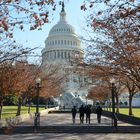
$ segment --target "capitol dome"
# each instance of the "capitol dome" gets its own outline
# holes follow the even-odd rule
[[[49,36],[56,35],[56,34],[59,35],[66,34],[64,35],[68,34],[71,34],[76,35],[75,32],[74,28],[69,24],[68,24],[66,20],[60,20],[57,24],[53,26],[49,33]],[[61,14],[63,13],[59,13]],[[63,15],[59,15],[61,16]]]
[[[60,13],[60,18],[57,24],[53,26],[49,33],[49,34],[45,41],[45,47],[42,51],[42,61],[44,64],[45,66],[45,61],[50,62],[54,61],[57,62],[59,61],[60,63],[69,61],[70,57],[76,55],[79,57],[81,57],[83,56],[83,52],[80,47],[80,42],[79,38],[75,32],[74,28],[66,21],[66,13],[64,9],[64,7],[62,7],[62,9]]]

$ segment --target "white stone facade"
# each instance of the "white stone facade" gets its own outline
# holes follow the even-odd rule
[[[61,11],[60,15],[60,19],[58,23],[52,27],[52,28],[49,33],[49,35],[45,41],[45,47],[42,51],[42,62],[44,66],[46,62],[47,63],[52,63],[52,62],[64,64],[68,64],[68,61],[69,63],[71,57],[75,55],[78,55],[78,57],[82,57],[83,55],[83,53],[80,47],[80,41],[78,37],[75,33],[74,29],[71,25],[67,23],[66,19],[66,15],[65,11]]]
[[[80,46],[80,40],[78,36],[76,34],[74,29],[66,20],[66,14],[64,10],[64,8],[60,13],[60,19],[56,25],[54,25],[50,31],[48,36],[45,41],[45,47],[42,51],[42,66],[44,69],[45,71],[45,66],[48,64],[59,64],[63,67],[62,68],[63,73],[68,73],[69,75],[67,80],[65,83],[65,93],[70,92],[68,93],[72,92],[75,96],[81,95],[79,96],[85,96],[87,92],[82,89],[81,91],[80,89],[80,85],[83,84],[84,84],[84,79],[77,71],[76,73],[73,65],[75,64],[70,60],[74,57],[79,58],[83,58],[83,52]]]

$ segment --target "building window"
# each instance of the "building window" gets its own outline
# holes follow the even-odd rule
[[[67,55],[65,51],[64,56],[65,59]]]
[[[63,60],[63,52],[61,52],[61,57]]]
[[[60,58],[60,52],[58,50],[58,58]]]
[[[56,51],[55,50],[54,54],[55,52],[54,57],[56,60]]]

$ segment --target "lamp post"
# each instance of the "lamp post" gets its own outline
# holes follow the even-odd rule
[[[86,106],[87,104],[87,93],[86,95]]]
[[[114,80],[111,82],[112,86],[112,126],[116,128],[117,128],[117,119],[115,111],[115,97],[116,87],[114,81]]]
[[[61,109],[61,102],[62,94],[60,94],[60,105],[59,109]]]
[[[42,79],[38,78],[36,80],[36,110],[34,124],[35,126],[39,126],[40,124],[40,119],[39,106],[39,96],[40,84],[41,80]]]

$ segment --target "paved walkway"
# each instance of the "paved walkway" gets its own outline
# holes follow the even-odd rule
[[[41,126],[50,125],[73,125],[72,122],[72,118],[70,113],[49,113],[51,114],[46,114],[46,116],[41,116],[40,119],[40,124]],[[111,126],[112,124],[112,120],[109,118],[102,116],[102,119],[101,124],[99,124],[97,123],[96,114],[91,114],[91,123],[90,125],[95,125],[99,126],[97,125]],[[22,123],[18,125],[22,125],[33,126],[34,124],[34,119],[31,119],[23,123]],[[74,125],[80,125],[79,114],[77,114],[76,119],[76,124]],[[118,124],[118,126],[131,125],[123,122],[122,122],[119,121]],[[89,125],[87,124],[85,123],[85,120],[83,125]]]
[[[121,134],[116,133],[115,135],[114,133],[108,134],[80,134],[74,133],[70,134],[66,133],[34,133],[32,134],[25,134],[7,135],[0,135],[0,140],[37,140],[85,140],[83,139],[90,140],[139,140],[140,138],[140,134]],[[41,122],[40,123],[42,126],[47,125],[73,125],[72,122],[71,118],[71,114],[69,113],[61,114],[55,114],[51,113],[53,114],[47,114],[46,116],[42,116],[41,118]],[[102,122],[100,125],[111,125],[111,119],[104,117],[102,117]],[[98,125],[96,118],[96,114],[92,114],[91,117],[91,125]],[[34,120],[32,119],[20,124],[21,125],[32,125],[34,124]],[[79,122],[79,113],[76,118],[76,125],[80,125]],[[120,121],[118,125],[128,125],[128,124],[121,122]],[[89,124],[85,124],[83,125],[87,125]]]
[[[64,133],[40,133],[42,134],[36,133],[32,133],[34,134],[26,134],[10,135],[0,135],[0,140],[140,140],[140,134],[78,134],[74,133],[70,134]]]

